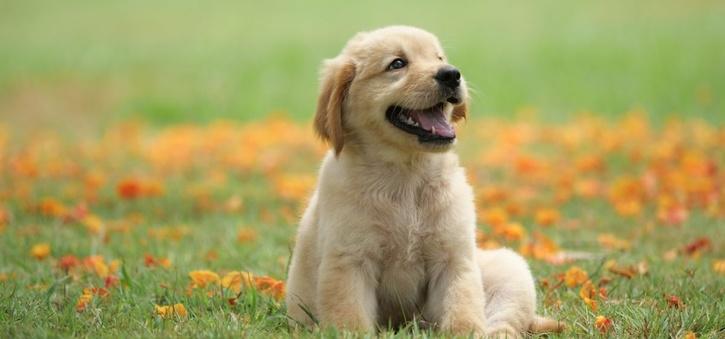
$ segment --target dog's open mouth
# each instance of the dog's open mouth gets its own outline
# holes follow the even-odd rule
[[[408,133],[418,136],[418,140],[423,143],[437,143],[441,144],[450,143],[456,138],[455,130],[446,117],[444,111],[445,103],[440,103],[432,107],[420,110],[408,109],[398,106],[390,106],[386,112],[386,118],[396,127]]]

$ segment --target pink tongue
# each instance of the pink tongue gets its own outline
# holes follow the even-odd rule
[[[423,129],[430,131],[435,135],[452,138],[455,137],[455,132],[452,126],[448,122],[443,112],[439,110],[433,110],[431,111],[415,111],[410,114],[414,119],[418,121]]]

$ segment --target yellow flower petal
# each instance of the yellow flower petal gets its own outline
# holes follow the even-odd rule
[[[160,316],[164,318],[170,318],[175,315],[181,317],[187,317],[188,313],[184,305],[179,303],[172,305],[164,305],[166,306],[155,305],[155,313]]]
[[[189,273],[189,277],[191,278],[192,282],[192,288],[205,288],[207,285],[219,283],[220,279],[219,275],[214,272],[207,270],[196,270],[198,271],[193,271]]]
[[[565,283],[568,287],[574,287],[582,284],[588,280],[588,273],[581,268],[577,266],[572,266],[566,271],[564,279]]]
[[[38,260],[42,260],[46,258],[50,253],[51,249],[49,244],[47,243],[38,243],[40,244],[35,244],[31,249],[30,253],[34,258]]]
[[[253,285],[254,279],[253,275],[248,272],[242,272],[235,271],[227,273],[222,279],[221,282],[222,287],[230,290],[235,294],[240,292],[243,287],[248,287]]]
[[[597,316],[596,317],[594,325],[601,333],[607,333],[611,328],[613,324],[612,320],[601,315]]]

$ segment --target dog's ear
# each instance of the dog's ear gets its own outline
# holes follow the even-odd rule
[[[328,142],[333,146],[336,156],[340,153],[343,147],[344,142],[343,121],[343,103],[348,91],[350,85],[355,75],[355,65],[350,61],[337,58],[336,59],[326,60],[323,66],[321,78],[321,89],[317,104],[316,115],[314,121],[314,126],[317,133],[322,139]]]
[[[468,108],[468,99],[465,99],[461,104],[454,106],[452,113],[452,121],[456,122],[462,119],[466,119],[467,118]]]

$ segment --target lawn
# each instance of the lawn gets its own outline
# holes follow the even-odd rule
[[[414,24],[436,32],[474,90],[471,118],[460,126],[458,151],[475,191],[479,229],[480,248],[511,247],[526,256],[537,279],[540,312],[568,324],[561,337],[723,337],[725,329],[725,170],[724,88],[725,84],[725,6],[715,1],[606,2],[544,1],[529,4],[491,1],[450,4],[428,1],[405,4],[380,2],[348,3],[316,0],[307,2],[96,2],[6,1],[0,7],[0,337],[247,336],[251,337],[356,336],[331,330],[290,333],[281,299],[297,220],[315,183],[317,166],[327,147],[314,137],[310,125],[317,87],[317,68],[323,58],[334,56],[353,32],[392,23]],[[443,334],[408,328],[385,337]]]

